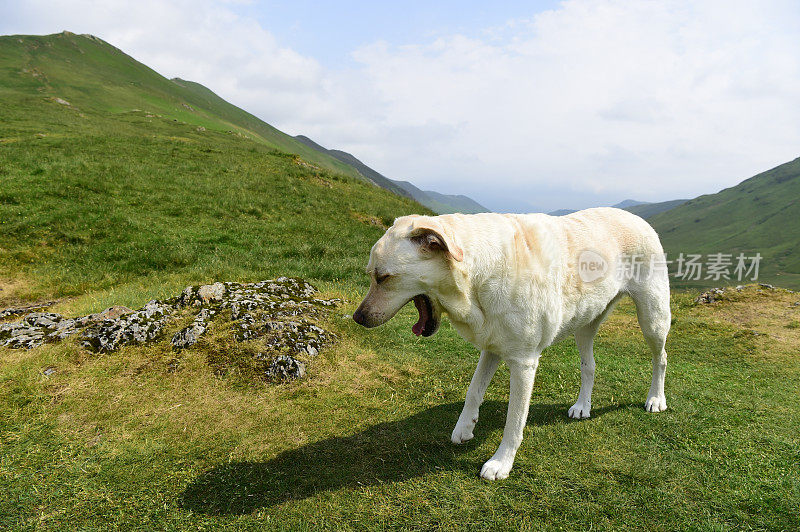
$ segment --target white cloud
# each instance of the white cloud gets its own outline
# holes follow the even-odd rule
[[[42,33],[67,29],[99,35],[168,77],[177,76],[203,83],[222,96],[291,134],[304,133],[328,146],[346,149],[388,176],[445,192],[466,193],[496,209],[534,205],[546,208],[577,207],[629,198],[660,200],[711,192],[800,155],[800,12],[793,2],[632,2],[612,0],[570,0],[555,9],[473,35],[445,35],[425,43],[372,43],[352,52],[357,68],[335,72],[277,42],[270,32],[251,19],[237,15],[228,2],[191,1],[83,2],[23,2],[2,9],[11,14],[0,27],[6,31]]]
[[[513,195],[534,194],[544,186],[558,184],[564,206],[569,206],[568,188],[617,198],[662,199],[710,192],[800,154],[800,68],[800,33],[784,20],[778,4],[735,3],[571,1],[526,21],[518,21],[481,39],[452,36],[425,45],[393,47],[377,43],[354,54],[385,103],[385,123],[390,127],[431,123],[457,131],[441,143],[438,156],[421,160],[411,157],[414,146],[399,147],[381,158],[377,145],[373,156],[400,174],[419,173],[423,184],[434,185],[446,180],[450,189],[462,181],[478,197],[483,188],[499,204],[501,195],[490,190],[505,184]]]

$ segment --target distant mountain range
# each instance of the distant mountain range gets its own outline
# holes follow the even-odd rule
[[[461,195],[451,195],[443,194],[433,191],[423,191],[416,187],[411,183],[404,181],[394,181],[399,185],[409,192],[414,199],[436,212],[443,213],[447,213],[458,212],[468,214],[472,213],[489,212],[489,209],[479,204],[467,196]]]
[[[625,209],[646,219],[651,217],[657,214],[668,210],[678,206],[689,200],[681,199],[655,203],[645,202],[631,199],[627,199],[611,206],[616,208]],[[577,211],[573,209],[558,209],[558,210],[547,213],[554,216],[563,216]]]
[[[351,154],[340,150],[325,148],[306,136],[298,135],[295,139],[307,146],[333,157],[353,167],[362,175],[377,185],[400,195],[406,196],[411,198],[439,214],[459,212],[467,214],[471,213],[488,212],[488,209],[466,196],[442,194],[434,191],[424,191],[409,182],[389,179],[368,166]]]
[[[577,212],[577,209],[557,209],[559,210],[552,211],[548,213],[546,213],[552,216],[563,216]]]
[[[626,199],[612,206],[617,208],[624,209],[631,207],[646,204],[649,202],[645,202],[631,199]]]

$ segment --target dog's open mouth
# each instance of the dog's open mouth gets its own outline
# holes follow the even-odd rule
[[[412,330],[415,335],[428,337],[435,333],[438,325],[434,312],[433,306],[430,298],[423,294],[414,297],[413,301],[419,314],[419,320],[413,325]]]

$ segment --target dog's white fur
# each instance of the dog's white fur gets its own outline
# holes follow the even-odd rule
[[[654,268],[649,258],[663,253],[657,234],[644,220],[624,210],[598,207],[563,216],[502,214],[415,216],[399,217],[372,249],[367,270],[371,277],[370,290],[353,318],[369,327],[384,323],[415,295],[426,294],[430,299],[436,321],[445,312],[456,330],[482,352],[466,396],[464,407],[451,436],[456,445],[472,438],[483,396],[500,360],[506,361],[511,371],[509,407],[502,442],[494,455],[482,466],[481,477],[491,480],[507,478],[523,436],[534,379],[542,350],[554,343],[574,334],[581,359],[581,386],[576,403],[567,411],[570,418],[587,418],[590,414],[594,372],[593,339],[600,325],[619,298],[628,293],[634,300],[641,328],[652,354],[653,376],[645,407],[650,413],[666,410],[664,383],[666,364],[665,340],[670,327],[669,286],[666,268]],[[579,256],[586,250],[603,258],[607,266],[607,273],[596,280],[584,280],[579,270]],[[644,257],[638,276],[614,274],[623,256]]]

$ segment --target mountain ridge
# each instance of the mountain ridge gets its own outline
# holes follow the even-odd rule
[[[303,144],[321,153],[324,153],[354,168],[361,175],[370,182],[376,185],[391,191],[401,196],[410,198],[413,197],[403,189],[395,184],[389,179],[367,166],[354,156],[344,151],[325,148],[308,137],[304,135],[296,135],[294,138]]]
[[[412,198],[423,205],[440,214],[459,212],[467,214],[490,211],[488,209],[465,195],[456,195],[444,194],[433,191],[426,191],[419,188],[407,181],[395,180],[386,177],[368,166],[351,154],[342,150],[325,148],[305,135],[298,135],[294,138],[314,149],[330,155],[356,168],[360,173],[379,186],[386,188],[400,195]]]

